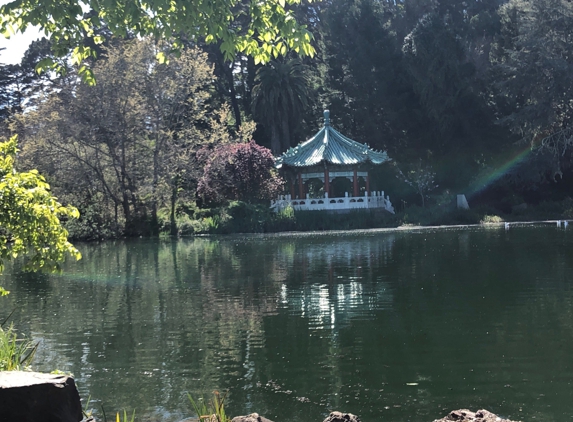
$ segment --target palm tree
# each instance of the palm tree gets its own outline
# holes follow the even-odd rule
[[[255,85],[252,91],[254,114],[264,125],[271,135],[271,150],[276,155],[287,150],[291,146],[290,131],[300,121],[302,114],[308,105],[309,95],[309,82],[304,65],[297,59],[291,59],[286,61],[274,61],[258,69],[255,78]]]

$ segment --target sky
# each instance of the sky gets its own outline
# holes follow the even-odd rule
[[[5,50],[0,51],[0,64],[16,64],[20,63],[21,59],[31,42],[43,36],[37,29],[32,27],[27,29],[24,34],[19,33],[13,36],[9,39],[6,39],[0,34],[0,48],[5,48]],[[0,0],[0,5],[7,3],[12,0]]]
[[[5,48],[5,50],[0,51],[0,63],[5,64],[16,64],[20,63],[22,57],[31,42],[43,36],[36,28],[30,28],[23,34],[19,34],[13,35],[9,40],[0,35],[0,48]]]

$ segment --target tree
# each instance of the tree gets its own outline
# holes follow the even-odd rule
[[[1,64],[0,67],[0,120],[3,124],[14,110],[17,105],[17,99],[15,99],[13,87],[15,79],[15,68],[18,66]]]
[[[495,95],[497,110],[502,116],[502,121],[515,132],[529,139],[537,138],[541,139],[555,132],[559,132],[569,127],[573,121],[573,85],[570,80],[573,69],[573,4],[566,0],[512,0],[500,10],[502,25],[502,34],[499,39],[494,59],[492,91]]]
[[[398,178],[402,178],[402,180],[410,186],[420,195],[422,207],[425,207],[425,201],[429,192],[437,188],[438,186],[435,182],[435,173],[430,165],[424,166],[422,164],[421,159],[416,166],[412,166],[405,174],[398,168]]]
[[[222,136],[212,122],[219,116],[209,104],[213,79],[211,66],[207,63],[205,54],[195,49],[187,49],[169,65],[157,63],[154,56],[158,48],[149,40],[129,40],[105,50],[105,56],[93,66],[98,83],[95,87],[77,82],[64,87],[44,100],[36,109],[22,115],[19,120],[23,138],[23,158],[54,180],[54,188],[80,207],[82,214],[98,216],[119,232],[123,229],[125,234],[148,234],[155,232],[157,208],[171,200],[172,188],[182,176],[198,178],[194,154],[202,145]]]
[[[443,17],[432,13],[420,20],[412,32],[405,38],[403,49],[407,71],[411,78],[412,84],[427,117],[431,119],[436,132],[425,146],[431,151],[442,154],[458,151],[462,148],[468,150],[471,142],[482,139],[483,121],[487,120],[486,109],[480,98],[474,91],[473,79],[475,72],[475,66],[467,57],[466,50],[460,39]],[[459,139],[464,139],[464,144],[460,143]]]
[[[293,128],[300,120],[303,112],[308,105],[309,97],[309,83],[305,73],[305,66],[297,59],[292,59],[285,61],[274,61],[269,64],[258,69],[255,79],[255,85],[252,92],[254,113],[263,123],[271,138],[271,151],[277,155],[291,147],[291,136]]]
[[[500,8],[501,33],[497,40],[492,57],[490,95],[500,122],[508,128],[525,143],[529,143],[536,152],[512,174],[511,180],[525,180],[530,188],[544,181],[555,181],[563,177],[563,172],[573,166],[573,143],[571,134],[573,129],[573,84],[570,79],[573,69],[573,4],[566,0],[512,0]]]
[[[397,146],[404,138],[404,133],[411,133],[416,125],[412,118],[418,105],[415,101],[409,101],[413,95],[412,89],[408,84],[398,43],[389,23],[389,17],[393,7],[390,3],[371,0],[337,0],[324,10],[320,19],[321,39],[325,45],[317,54],[326,64],[325,68],[321,68],[323,85],[322,100],[329,108],[337,126],[351,137],[368,144],[377,149],[388,149],[391,155],[404,154],[404,145]]]
[[[220,47],[228,60],[238,51],[254,56],[257,62],[269,60],[292,49],[303,54],[312,55],[314,50],[311,44],[311,34],[294,19],[291,7],[298,0],[265,0],[247,3],[236,0],[159,0],[151,2],[142,2],[135,0],[122,0],[110,2],[72,0],[61,4],[46,0],[30,0],[25,2],[13,1],[0,7],[1,24],[0,29],[6,37],[18,31],[24,31],[29,25],[37,25],[49,37],[56,55],[65,57],[72,49],[72,61],[77,64],[83,63],[78,72],[87,82],[93,82],[93,73],[84,61],[95,54],[94,44],[101,44],[105,39],[98,33],[102,27],[115,36],[153,37],[157,39],[172,42],[174,52],[180,51],[185,41],[204,37],[206,42],[220,43]],[[239,17],[246,17],[238,27],[229,26]],[[55,63],[48,58],[38,65],[43,68]],[[164,53],[160,52],[158,58],[165,59]]]
[[[67,239],[67,232],[61,225],[60,218],[79,218],[79,213],[74,207],[61,205],[50,192],[50,188],[43,177],[35,170],[27,172],[17,172],[14,165],[17,151],[17,137],[13,136],[8,142],[0,142],[0,271],[3,270],[4,262],[9,259],[24,255],[28,258],[24,267],[29,270],[37,270],[41,269],[53,271],[60,269],[60,264],[68,254],[77,259],[81,259],[81,254]],[[7,293],[4,289],[0,288],[0,296]]]
[[[253,141],[246,143],[236,143],[217,147],[205,166],[203,175],[199,182],[198,189],[198,194],[209,202],[219,203],[225,200],[240,200],[248,202],[254,202],[267,201],[276,197],[282,188],[284,182],[278,175],[274,167],[274,159],[272,153],[266,148],[258,145]]]

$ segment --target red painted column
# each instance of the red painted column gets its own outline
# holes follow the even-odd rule
[[[359,195],[358,181],[357,170],[354,170],[353,181],[353,196],[356,197]]]
[[[304,199],[304,188],[303,184],[302,175],[301,173],[298,174],[299,182],[299,199]]]
[[[366,184],[366,190],[368,194],[369,197],[370,195],[370,178],[369,173],[367,173]]]
[[[328,193],[329,198],[330,196],[330,187],[329,176],[329,172],[327,168],[325,168],[325,176],[324,189],[325,193]]]

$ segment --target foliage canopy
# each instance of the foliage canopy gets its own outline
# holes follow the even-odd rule
[[[95,45],[105,42],[101,30],[121,37],[132,36],[141,37],[150,36],[171,42],[174,51],[178,52],[186,41],[203,39],[208,43],[217,42],[228,60],[238,51],[254,57],[256,62],[263,62],[291,50],[311,56],[315,51],[311,45],[311,34],[295,20],[291,7],[301,0],[268,0],[245,2],[234,0],[159,0],[151,1],[121,0],[117,1],[97,0],[56,2],[45,0],[11,1],[0,8],[1,24],[0,29],[4,36],[8,37],[18,31],[24,31],[30,25],[38,26],[49,37],[56,55],[64,56],[72,50],[72,61],[78,65],[95,55]],[[92,72],[84,63],[80,68],[80,74],[87,82],[93,82]],[[38,65],[44,68],[54,65],[54,60],[47,58]],[[161,62],[166,57],[162,51],[158,56]]]
[[[66,202],[77,204],[83,217],[76,223],[67,226],[73,235],[91,239],[106,237],[105,233],[146,234],[157,225],[157,210],[186,196],[201,174],[195,155],[203,146],[229,138],[226,122],[226,107],[214,102],[210,90],[214,76],[206,54],[195,48],[187,48],[168,65],[155,61],[156,46],[149,39],[135,40],[122,41],[103,49],[104,54],[92,67],[99,84],[91,86],[74,81],[42,99],[36,108],[18,117],[17,122],[23,142],[21,158],[27,166],[37,168],[53,181],[53,188]]]
[[[277,154],[302,141],[321,124],[323,108],[331,110],[332,124],[345,135],[388,153],[405,173],[397,179],[394,168],[372,172],[371,186],[391,193],[395,203],[410,204],[428,200],[436,204],[453,191],[475,193],[469,202],[486,203],[509,210],[515,205],[569,197],[573,184],[573,84],[570,76],[573,68],[573,5],[567,0],[483,0],[463,3],[458,0],[332,0],[321,2],[231,0],[227,3],[178,0],[136,4],[133,0],[68,2],[54,7],[43,0],[17,0],[2,9],[6,31],[11,24],[15,30],[53,13],[53,30],[51,40],[33,45],[19,67],[0,66],[0,127],[20,133],[22,144],[20,162],[45,174],[61,202],[78,204],[83,219],[65,223],[73,236],[92,239],[112,236],[154,234],[171,226],[171,234],[208,214],[206,206],[238,197],[257,202],[262,198],[237,195],[226,148],[252,137],[243,133],[248,125],[256,142]],[[99,82],[95,88],[80,83],[75,68],[59,75],[35,75],[33,63],[48,57],[66,67],[71,62],[47,51],[51,42],[61,54],[77,46],[97,48],[98,60],[87,60]],[[290,52],[283,58],[273,59],[308,38],[281,32],[295,21],[308,26],[317,55],[315,61]],[[178,48],[167,66],[155,58]],[[275,18],[264,20],[259,9],[265,8]],[[70,4],[83,4],[73,15]],[[262,28],[268,24],[276,29],[268,34]],[[105,37],[105,45],[96,45],[99,36]],[[117,34],[133,38],[128,41],[118,40]],[[80,28],[84,20],[93,33]],[[259,62],[266,58],[272,59],[264,66]]]
[[[305,67],[298,59],[291,59],[287,61],[274,61],[258,69],[255,78],[255,84],[252,89],[253,105],[253,110],[255,114],[269,129],[271,137],[271,149],[274,154],[279,154],[291,147],[291,129],[302,117],[304,112],[308,105],[310,95],[309,82],[305,72]]]
[[[50,192],[49,187],[44,178],[35,170],[27,172],[17,172],[14,167],[14,161],[17,151],[17,137],[13,136],[9,141],[0,143],[0,272],[3,268],[4,261],[22,255],[29,256],[24,267],[29,270],[37,270],[42,269],[54,271],[59,269],[59,263],[63,261],[67,253],[79,260],[82,254],[67,240],[67,232],[60,223],[60,217],[80,217],[78,212],[74,207],[61,205]]]

